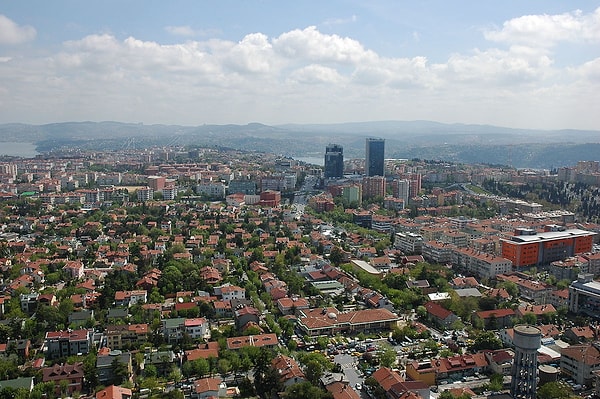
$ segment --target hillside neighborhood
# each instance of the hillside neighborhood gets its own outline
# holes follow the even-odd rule
[[[417,160],[385,160],[385,176],[363,177],[364,165],[347,160],[344,178],[324,180],[322,168],[288,158],[222,149],[163,148],[95,153],[56,154],[54,158],[10,159],[0,163],[0,398],[159,398],[261,397],[357,399],[442,399],[506,395],[517,379],[514,361],[522,356],[523,326],[533,328],[540,345],[534,351],[539,398],[548,390],[564,389],[567,395],[600,396],[600,281],[600,255],[596,187],[600,173],[598,162],[585,162],[555,171],[526,171],[486,165],[455,165]],[[565,193],[582,198],[577,209],[559,205]],[[499,194],[521,189],[525,198]]]

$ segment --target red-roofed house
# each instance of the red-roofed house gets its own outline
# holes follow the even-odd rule
[[[82,392],[84,375],[83,366],[83,362],[78,362],[74,364],[56,364],[53,366],[42,369],[42,382],[53,382],[55,385],[55,393],[59,395],[61,394],[61,381],[67,381],[67,392],[71,394],[76,391]]]
[[[227,348],[231,350],[239,349],[246,346],[263,347],[274,347],[278,345],[278,340],[276,334],[272,333],[267,334],[254,335],[235,337],[227,338]]]
[[[280,354],[271,361],[271,367],[275,369],[279,374],[281,383],[287,388],[289,386],[297,383],[306,381],[306,377],[296,361],[293,358]]]
[[[512,326],[512,321],[515,316],[515,311],[509,308],[504,309],[496,309],[484,311],[476,312],[475,317],[483,321],[485,328],[495,330],[501,328],[506,328]]]
[[[193,361],[202,358],[207,359],[212,357],[214,358],[218,358],[219,352],[219,346],[218,342],[214,341],[207,342],[209,343],[199,345],[197,349],[194,349],[185,351],[185,361]]]
[[[334,399],[360,399],[360,395],[346,382],[337,381],[326,386],[327,391],[331,393]]]
[[[297,314],[299,310],[308,309],[310,305],[307,299],[300,297],[294,297],[292,298],[286,297],[277,300],[277,305],[280,311],[284,315]]]
[[[194,381],[194,387],[191,394],[191,398],[194,399],[214,398],[225,397],[227,394],[227,389],[226,385],[222,382],[221,378],[202,378]]]
[[[95,398],[98,399],[130,399],[132,396],[132,390],[128,388],[112,385],[102,390],[97,392]]]
[[[424,305],[427,311],[427,317],[433,322],[442,327],[447,328],[451,326],[455,321],[460,319],[454,313],[437,303],[433,301],[429,301]]]

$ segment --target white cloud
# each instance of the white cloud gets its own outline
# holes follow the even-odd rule
[[[312,64],[290,73],[289,80],[292,82],[304,84],[319,84],[323,83],[337,85],[342,83],[344,79],[335,69],[319,65]]]
[[[224,56],[229,67],[238,72],[265,73],[271,72],[276,61],[273,52],[273,48],[266,35],[260,33],[248,34],[238,43],[230,49],[229,53]]]
[[[521,46],[515,46],[507,51],[498,49],[476,50],[472,55],[452,54],[443,68],[446,72],[444,78],[450,81],[467,83],[477,85],[495,85],[505,87],[512,87],[524,84],[541,81],[552,74],[551,66],[553,62],[546,54]]]
[[[274,38],[258,32],[246,35],[239,42],[217,39],[168,44],[131,37],[120,39],[111,34],[96,34],[65,42],[60,51],[46,58],[15,55],[0,58],[0,86],[8,99],[0,110],[0,121],[15,120],[31,121],[31,109],[40,110],[35,115],[44,122],[61,120],[106,119],[155,123],[244,123],[252,120],[270,123],[389,119],[431,119],[445,121],[523,126],[553,127],[551,118],[540,120],[539,115],[564,115],[561,127],[600,126],[600,118],[594,107],[600,87],[598,51],[592,52],[595,59],[567,68],[561,67],[548,47],[516,42],[502,49],[492,47],[452,54],[446,61],[431,64],[425,56],[384,58],[352,38],[322,33],[315,27],[288,31]],[[569,111],[559,111],[562,103]]]
[[[20,26],[16,23],[4,15],[0,13],[0,45],[15,45],[33,40],[36,36],[36,29],[30,26]]]
[[[551,47],[559,42],[600,42],[600,7],[591,13],[585,14],[579,10],[556,15],[527,15],[512,19],[504,22],[502,29],[487,30],[484,34],[485,38],[492,41],[500,42],[526,44],[544,47]]]
[[[593,82],[600,85],[600,58],[596,58],[592,60],[585,63],[578,67],[574,68],[569,68],[569,72],[578,78],[582,78],[583,80]]]
[[[351,64],[356,64],[376,57],[374,52],[367,50],[356,40],[346,37],[341,37],[337,35],[327,35],[318,31],[315,26],[311,26],[302,30],[297,29],[283,34],[273,40],[273,48],[279,53],[291,59],[304,59],[311,62],[315,62]]]

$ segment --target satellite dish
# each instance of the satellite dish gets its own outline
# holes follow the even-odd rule
[[[183,303],[184,301],[185,300],[181,297],[180,297],[177,299],[179,303]]]

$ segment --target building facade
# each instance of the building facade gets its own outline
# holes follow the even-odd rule
[[[594,238],[596,233],[578,229],[569,229],[561,231],[549,231],[541,233],[537,233],[533,231],[522,234],[512,236],[508,239],[501,239],[501,245],[502,257],[509,259],[513,262],[513,267],[520,268],[547,265],[554,261],[561,260],[580,254],[591,252]]]
[[[365,175],[369,177],[372,176],[384,176],[384,166],[385,140],[377,138],[367,138],[366,141],[365,172]]]
[[[343,146],[336,144],[329,144],[326,148],[324,163],[324,178],[342,178],[343,176],[344,169]]]

